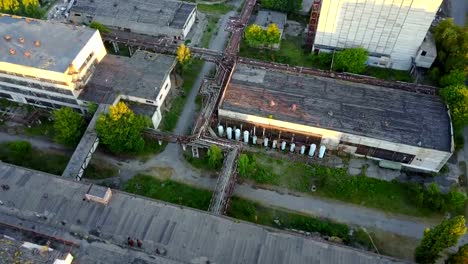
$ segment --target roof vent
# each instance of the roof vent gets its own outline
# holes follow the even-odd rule
[[[18,39],[19,43],[23,44],[25,41],[26,40],[22,37],[21,37]]]
[[[269,104],[271,108],[272,107],[276,105],[276,103],[272,100],[271,99]]]
[[[25,50],[24,55],[26,58],[30,58],[31,56],[31,52],[27,51],[26,52]]]
[[[16,54],[16,50],[12,48],[11,49],[10,47],[9,52],[11,55],[15,55]]]
[[[6,35],[5,34],[4,39],[7,41],[11,40],[12,36],[11,38],[11,35]]]
[[[296,111],[297,106],[295,105],[297,104],[292,104],[291,109],[292,111]]]
[[[333,111],[329,111],[328,114],[329,116],[333,116],[334,112],[333,114]]]
[[[35,41],[34,42],[34,46],[39,47],[41,46],[41,42],[37,40]]]

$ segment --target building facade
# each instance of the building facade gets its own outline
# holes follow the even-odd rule
[[[69,20],[76,24],[89,24],[94,21],[96,21],[111,28],[124,31],[154,36],[166,36],[178,39],[185,39],[196,19],[197,10],[196,4],[169,0],[161,0],[157,1],[147,0],[108,1],[86,0],[77,0],[75,5],[71,8],[70,13]]]
[[[99,31],[93,29],[77,27],[62,24],[5,15],[0,15],[0,22],[0,79],[0,97],[17,102],[50,108],[58,108],[67,106],[82,112],[86,110],[86,105],[79,102],[78,97],[92,75],[96,66],[104,57],[106,53]]]
[[[347,48],[362,47],[369,51],[370,55],[369,65],[403,70],[410,69],[416,56],[422,56],[423,52],[418,52],[424,40],[434,18],[443,0],[322,0],[314,45],[314,49],[327,51]]]
[[[453,152],[453,133],[448,109],[438,97],[382,87],[360,84],[319,77],[290,74],[238,64],[222,98],[218,111],[220,130],[227,133],[223,135],[234,140],[243,140],[253,144],[258,144],[266,147],[308,155],[313,148],[317,150],[310,155],[317,157],[321,146],[328,150],[335,150],[373,159],[395,162],[405,167],[428,172],[438,172],[451,156]]]

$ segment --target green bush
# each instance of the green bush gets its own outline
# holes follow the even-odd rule
[[[366,64],[368,57],[368,52],[363,48],[352,48],[348,49],[345,49],[337,53],[335,56],[333,67],[334,70],[348,72],[352,73],[359,74],[363,73],[366,69],[367,65]]]
[[[311,56],[312,61],[314,65],[316,65],[321,68],[330,68],[330,66],[332,62],[333,57],[333,53],[330,53],[322,52],[318,54],[317,55],[313,54]]]
[[[30,143],[26,141],[13,141],[8,143],[8,148],[10,152],[14,159],[28,159],[32,152],[32,147]]]
[[[460,85],[464,85],[466,78],[466,73],[462,70],[457,69],[455,70],[451,70],[449,74],[442,76],[442,77],[439,82],[439,85],[442,87],[453,86]]]

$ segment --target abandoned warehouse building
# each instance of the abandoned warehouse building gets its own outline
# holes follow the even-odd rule
[[[79,98],[84,101],[91,101],[103,104],[113,105],[120,101],[124,101],[136,114],[143,114],[151,118],[154,128],[158,127],[162,118],[161,109],[164,105],[165,100],[172,88],[171,73],[176,64],[176,57],[138,50],[131,57],[127,57],[114,55],[107,55],[101,62]]]
[[[105,57],[106,53],[100,34],[97,30],[58,23],[0,14],[0,98],[31,105],[48,108],[70,107],[83,113],[87,109],[86,102],[81,102],[78,97],[91,77],[98,63]]]
[[[184,2],[167,0],[160,0],[156,1],[148,0],[105,1],[94,0],[77,0],[70,11],[69,20],[76,24],[89,24],[95,21],[111,28],[129,32],[154,36],[167,36],[179,39],[185,39],[196,19],[196,4]]]
[[[415,93],[394,89],[355,83],[320,77],[289,74],[278,71],[238,64],[220,102],[218,112],[218,133],[234,140],[240,140],[242,130],[244,142],[256,144],[312,156],[322,155],[325,150],[335,150],[373,159],[390,161],[398,163],[405,167],[430,172],[438,172],[450,157],[454,149],[451,122],[447,107],[438,96]]]

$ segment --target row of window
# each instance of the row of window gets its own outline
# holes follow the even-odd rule
[[[0,90],[12,92],[25,95],[34,97],[38,97],[47,99],[66,103],[71,104],[77,104],[77,102],[75,99],[64,97],[54,96],[44,93],[34,92],[30,90],[25,90],[14,87],[0,85]]]
[[[2,82],[9,83],[22,86],[29,87],[37,89],[44,90],[51,92],[63,94],[68,95],[72,95],[72,91],[70,90],[57,88],[55,87],[43,85],[37,83],[24,81],[0,76],[0,81]]]
[[[8,75],[14,75],[12,76],[20,75],[21,77],[32,78],[37,79],[38,81],[55,84],[62,85],[68,86],[66,85],[69,85],[65,82],[58,81],[47,79],[42,78],[35,76],[28,76],[23,74],[22,76],[19,74],[14,73],[2,70],[0,70],[0,74],[1,73]]]
[[[64,107],[64,105],[56,104],[49,102],[44,101],[30,98],[26,98],[27,103],[50,108],[59,109],[63,107]],[[70,108],[77,112],[81,113],[81,110],[76,108],[72,108],[74,107]]]
[[[411,163],[415,157],[415,155],[400,152],[392,151],[384,149],[372,147],[343,141],[340,141],[340,144],[357,147],[356,154],[371,157],[402,163],[407,164]]]

